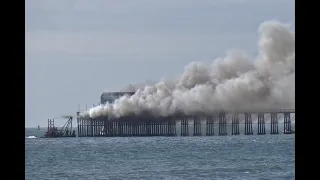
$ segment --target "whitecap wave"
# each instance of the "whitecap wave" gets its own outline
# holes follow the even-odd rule
[[[38,138],[36,136],[28,136],[24,138],[29,139]]]

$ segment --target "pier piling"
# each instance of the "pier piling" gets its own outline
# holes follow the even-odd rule
[[[253,135],[252,122],[252,118],[251,113],[245,113],[245,135]]]
[[[201,120],[196,116],[192,117],[194,118],[194,131],[193,136],[201,136],[202,135],[201,130]]]
[[[290,113],[284,113],[284,134],[292,134],[291,122],[291,118]]]
[[[214,134],[214,125],[215,117],[217,116],[210,115],[212,116],[207,116],[206,127],[206,136],[213,136]]]
[[[239,114],[235,113],[234,113],[232,117],[232,135],[238,135],[240,134],[239,127]]]
[[[265,122],[264,115],[263,113],[259,113],[258,116],[258,133],[256,134],[260,135],[264,135],[266,134],[265,131]]]
[[[227,134],[227,127],[226,116],[225,112],[220,112],[219,115],[219,136],[226,136]]]
[[[277,113],[271,113],[271,133],[269,134],[279,134],[278,129],[278,120]]]
[[[181,123],[181,136],[189,136],[188,128],[189,130],[188,125],[188,117],[184,116],[183,118],[182,116]]]

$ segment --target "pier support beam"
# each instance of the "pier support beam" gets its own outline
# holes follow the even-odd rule
[[[81,118],[80,117],[76,119],[78,119],[78,137],[81,137]]]
[[[97,124],[96,127],[96,135],[99,136],[100,136],[100,124],[103,123],[104,127],[104,136],[109,137],[110,137],[110,130],[109,126],[110,124],[110,120],[105,117],[104,118],[98,119],[96,123]]]
[[[89,133],[90,129],[89,124],[91,122],[87,119],[85,119],[85,136],[88,137],[90,136],[90,131]]]
[[[79,133],[80,129],[79,122],[79,117],[77,117],[77,133],[78,137],[80,137]],[[48,127],[49,127],[49,126],[48,125]],[[49,130],[48,129],[48,131],[49,131]]]
[[[226,136],[227,134],[227,127],[226,116],[225,112],[220,112],[219,115],[219,136]]]
[[[132,126],[131,123],[132,125],[132,120],[131,120],[128,118],[126,118],[126,137],[131,137],[132,133]]]
[[[129,127],[127,117],[125,117],[124,120],[124,137],[128,137],[129,135]]]
[[[130,131],[129,135],[130,137],[134,136],[135,131],[134,130],[134,123],[132,119],[131,120],[129,123]]]
[[[122,118],[121,118],[117,120],[117,135],[118,137],[122,137],[123,136],[122,133],[123,135],[122,130]]]
[[[177,135],[176,132],[176,122],[174,118],[172,117],[170,117],[169,122],[169,136],[176,136]]]
[[[238,135],[240,134],[239,129],[239,114],[235,113],[232,115],[232,135]]]
[[[94,132],[93,134],[94,131],[93,130],[94,125],[93,127],[93,121],[95,120],[91,119],[90,122],[90,136],[93,137],[94,136]]]
[[[148,133],[147,128],[147,122],[145,118],[143,120],[144,134],[144,136],[147,136]]]
[[[260,135],[264,135],[266,134],[265,131],[265,124],[264,113],[259,113],[258,116],[258,133],[256,134]]]
[[[167,130],[168,122],[168,118],[161,118],[163,119],[162,122],[162,135],[160,136],[167,136]]]
[[[150,124],[150,120],[148,119],[145,120],[146,126],[146,136],[151,136],[151,131]]]
[[[136,136],[135,137],[139,135],[139,124],[138,117],[133,117],[131,118],[132,122],[132,136]]]
[[[113,121],[114,120],[110,119],[107,121],[109,132],[109,137],[113,137],[114,136],[114,132]]]
[[[156,134],[157,129],[156,128],[156,124],[155,119],[151,119],[151,127],[152,131],[151,132],[151,136],[155,136]]]
[[[198,118],[200,117],[194,116],[194,129],[193,136],[202,136],[201,129],[201,120]]]
[[[124,137],[127,137],[128,135],[128,126],[126,118],[124,118],[124,125],[123,123],[124,127],[124,131],[123,134],[124,132]]]
[[[98,119],[94,120],[94,125],[95,127],[94,126],[95,136],[98,136],[98,120],[96,120]]]
[[[86,137],[90,136],[89,135],[89,129],[90,131],[89,126],[89,121],[90,120],[86,119]]]
[[[91,132],[90,134],[91,129],[91,125],[90,127],[91,123],[90,119],[87,119],[87,137],[91,137]]]
[[[163,129],[164,127],[163,131],[163,135],[161,136],[168,136],[169,132],[168,133],[169,127],[168,129],[169,124],[169,120],[167,116],[166,118],[164,118],[165,121],[163,123]]]
[[[189,136],[188,127],[188,117],[182,117],[181,122],[181,136]]]
[[[131,137],[132,133],[131,134],[132,130],[131,132],[132,128],[131,130],[132,126],[131,125],[132,121],[128,120],[127,121],[127,135],[125,136],[130,137]]]
[[[143,118],[141,121],[141,136],[145,136],[146,134],[145,122]]]
[[[269,134],[279,134],[278,129],[278,122],[277,113],[271,113],[271,133]]]
[[[84,119],[81,119],[81,136],[84,137],[85,135],[85,128]]]
[[[98,132],[97,134],[97,126],[98,120],[97,119],[93,119],[92,121],[93,131],[93,136],[97,136]]]
[[[252,122],[252,118],[251,113],[245,113],[245,135],[253,135]]]
[[[87,133],[86,129],[87,125],[86,127],[86,121],[87,120],[83,119],[83,136],[86,137],[87,136],[86,131]]]
[[[163,118],[159,118],[158,120],[157,118],[156,125],[156,132],[155,136],[163,136],[164,135],[164,131],[165,121],[164,123],[165,119]]]
[[[86,137],[87,137],[87,127],[86,122],[87,122],[84,118],[83,120],[83,136]]]
[[[143,131],[142,130],[142,123],[139,118],[138,120],[137,118],[138,122],[138,136],[142,136]]]
[[[95,137],[99,135],[98,127],[99,121],[99,119],[95,119],[93,120],[94,128],[94,135]]]
[[[206,125],[206,136],[213,136],[214,134],[214,124],[215,116],[211,115],[212,116],[207,116]]]
[[[292,134],[291,121],[290,113],[284,113],[284,134]]]
[[[78,117],[77,120],[78,131],[77,134],[78,132],[78,137],[81,137],[81,118]]]
[[[171,121],[171,117],[167,117],[166,119],[165,132],[165,136],[170,136],[170,132],[171,124],[170,125]]]
[[[96,123],[96,119],[92,119],[92,130],[93,134],[92,132],[93,136],[94,138],[96,135],[96,126],[95,128]]]
[[[79,119],[80,131],[80,137],[83,137],[83,119],[81,118]]]

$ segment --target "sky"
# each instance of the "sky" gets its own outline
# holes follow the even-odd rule
[[[101,92],[106,91],[117,91],[129,84],[143,83],[149,80],[155,81],[176,76],[182,73],[186,65],[193,61],[211,62],[217,57],[224,56],[228,49],[241,49],[253,56],[257,55],[258,29],[260,24],[267,20],[276,20],[294,25],[295,18],[294,1],[290,0],[155,0],[67,0],[26,0],[25,29],[25,98],[26,127],[46,126],[48,118],[56,118],[56,125],[62,125],[66,122],[59,116],[64,115],[76,115],[79,103],[81,110],[99,103]]]

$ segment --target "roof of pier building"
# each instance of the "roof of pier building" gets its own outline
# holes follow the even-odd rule
[[[115,101],[114,100],[121,97],[122,96],[126,95],[130,95],[130,96],[134,94],[136,92],[103,92],[101,95],[101,104],[105,104],[107,102],[111,103]]]

